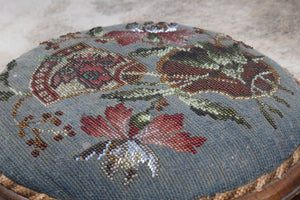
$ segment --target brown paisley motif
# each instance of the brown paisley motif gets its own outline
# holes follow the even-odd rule
[[[230,46],[219,46],[209,43],[204,43],[205,48],[194,46],[188,46],[183,49],[176,49],[165,56],[158,62],[158,72],[163,75],[161,77],[162,82],[168,83],[171,87],[180,89],[181,91],[192,94],[208,92],[216,92],[225,94],[234,99],[259,97],[271,94],[277,90],[276,84],[279,84],[279,77],[276,71],[262,60],[256,60],[254,56],[244,51],[238,50],[234,45]],[[230,56],[236,58],[235,62],[226,58]]]

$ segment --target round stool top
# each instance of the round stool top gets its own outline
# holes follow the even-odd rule
[[[259,178],[274,171],[293,155],[300,142],[300,88],[292,76],[272,60],[242,42],[233,39],[227,35],[219,34],[198,28],[184,26],[173,23],[159,23],[148,22],[125,24],[107,27],[96,27],[88,31],[65,34],[58,39],[43,42],[36,48],[9,63],[6,71],[0,75],[0,108],[1,112],[0,125],[0,173],[17,183],[37,192],[41,192],[53,198],[63,199],[205,199],[227,191],[234,191],[241,187],[254,182]]]

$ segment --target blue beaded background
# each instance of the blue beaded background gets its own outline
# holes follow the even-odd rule
[[[93,160],[86,162],[75,162],[74,156],[86,148],[106,139],[91,137],[81,130],[82,125],[80,121],[83,115],[103,116],[107,106],[114,106],[120,102],[113,100],[99,99],[100,94],[112,92],[110,91],[86,94],[62,100],[52,105],[44,106],[35,98],[31,98],[23,102],[20,112],[24,115],[59,111],[64,111],[63,121],[71,124],[77,135],[57,142],[48,134],[43,135],[49,146],[39,157],[35,158],[30,154],[31,148],[25,144],[26,138],[21,138],[17,135],[19,130],[13,121],[11,114],[13,106],[20,97],[16,96],[12,97],[6,102],[0,102],[0,131],[1,135],[0,148],[0,172],[18,183],[36,191],[42,192],[52,197],[60,199],[197,199],[203,196],[210,196],[242,186],[275,169],[283,162],[290,157],[300,143],[300,88],[290,75],[273,61],[265,58],[266,63],[272,66],[279,75],[281,85],[293,91],[294,95],[287,94],[280,90],[276,92],[277,96],[285,99],[291,105],[290,109],[268,98],[263,98],[264,102],[282,111],[284,118],[273,116],[279,129],[274,129],[259,112],[259,108],[254,100],[234,100],[222,94],[210,93],[198,94],[194,97],[201,97],[233,108],[252,124],[251,130],[230,120],[225,121],[215,120],[208,116],[199,117],[173,95],[165,98],[172,103],[162,111],[170,115],[178,113],[184,113],[184,130],[194,136],[206,137],[207,141],[197,149],[197,154],[183,153],[178,153],[168,148],[154,145],[148,145],[158,157],[160,168],[158,177],[152,178],[149,169],[144,166],[139,167],[138,177],[128,186],[122,185],[122,173],[117,173],[112,182],[103,173],[99,161]],[[45,50],[44,45],[40,46],[16,59],[17,65],[10,73],[9,81],[11,86],[20,91],[29,91],[29,84],[30,78],[38,64],[38,56],[53,53],[57,50]],[[150,46],[138,42],[132,45],[121,47],[113,42],[103,43],[95,43],[93,39],[75,39],[60,44],[60,49],[82,41],[91,46],[127,56],[130,51],[137,48]],[[150,58],[135,57],[134,59],[146,66],[148,71],[155,71],[160,57],[155,56]],[[150,107],[150,102],[142,101],[125,102],[124,107],[133,108],[133,114],[142,112],[145,107]],[[199,36],[188,41],[188,45],[197,41],[211,41],[206,36]],[[113,30],[124,30],[125,25],[104,28],[104,33]],[[247,49],[251,54],[262,55],[254,50]],[[124,85],[121,90],[131,89],[131,85]],[[9,91],[6,87],[0,85],[0,91]],[[179,29],[191,29],[190,27],[180,26]],[[153,113],[154,117],[158,113]]]

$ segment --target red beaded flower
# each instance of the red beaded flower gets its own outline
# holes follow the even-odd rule
[[[153,177],[157,175],[158,166],[158,162],[157,158],[151,149],[145,144],[151,144],[168,147],[178,152],[182,153],[186,152],[191,153],[197,153],[195,147],[199,147],[207,139],[198,136],[190,137],[190,133],[181,131],[183,127],[183,114],[178,114],[170,115],[164,114],[157,117],[151,122],[149,113],[144,112],[131,116],[132,109],[126,109],[122,103],[112,107],[107,107],[105,113],[106,119],[100,116],[96,118],[89,116],[83,117],[81,121],[83,125],[81,129],[89,135],[92,135],[96,137],[105,137],[111,139],[108,141],[99,143],[83,152],[76,157],[76,160],[87,160],[95,154],[98,154],[98,159],[105,157],[106,161],[103,168],[108,177],[111,178],[118,168],[122,168],[126,170],[125,184],[129,182],[137,173],[139,165],[146,162],[152,173]]]

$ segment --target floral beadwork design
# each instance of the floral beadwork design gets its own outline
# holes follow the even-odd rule
[[[60,44],[69,40],[76,39],[81,39],[94,38],[96,42],[106,43],[109,41],[117,41],[118,44],[123,46],[136,43],[137,41],[158,46],[165,46],[165,43],[168,44],[186,45],[186,39],[190,38],[196,35],[196,33],[202,33],[205,31],[198,28],[195,32],[187,30],[177,30],[179,24],[173,23],[168,23],[162,22],[156,23],[152,22],[148,22],[141,24],[134,22],[126,25],[127,31],[112,31],[105,34],[101,26],[90,29],[87,33],[88,36],[81,35],[81,32],[69,33],[65,35],[61,35],[59,40],[53,40],[45,41],[39,44],[46,45],[45,50],[55,49],[53,50],[59,49]]]
[[[43,139],[43,135],[48,134],[52,134],[55,141],[59,141],[66,137],[72,137],[77,134],[72,130],[72,126],[68,124],[63,125],[63,120],[59,118],[65,113],[59,110],[53,113],[46,113],[34,115],[26,115],[23,119],[18,111],[22,104],[27,100],[33,96],[31,95],[23,96],[25,97],[20,98],[17,103],[13,107],[13,111],[11,114],[17,127],[19,128],[18,136],[26,140],[25,143],[29,146],[35,147],[31,154],[34,157],[38,157],[41,151],[44,151],[48,146],[47,142]],[[52,124],[56,128],[48,129],[40,127],[45,124]]]
[[[114,38],[118,44],[123,46],[136,43],[137,42],[143,42],[155,44],[160,46],[164,46],[165,44],[169,44],[186,45],[186,39],[191,38],[197,34],[193,32],[188,30],[177,30],[178,25],[175,23],[171,23],[169,24],[162,22],[156,24],[152,22],[148,22],[143,24],[135,23],[127,24],[126,28],[130,31],[112,31],[102,36],[105,38]]]
[[[101,96],[102,98],[117,99],[124,101],[128,100],[135,101],[139,99],[145,99],[150,100],[170,95],[175,95],[199,116],[208,115],[215,119],[224,120],[230,119],[251,129],[250,124],[232,108],[222,106],[218,103],[211,102],[207,99],[195,98],[191,96],[201,93],[210,92],[214,92],[226,95],[233,99],[254,99],[257,103],[261,112],[268,122],[276,129],[277,127],[275,121],[269,112],[273,113],[282,118],[283,114],[280,110],[269,105],[260,100],[261,97],[269,97],[276,101],[289,107],[289,103],[274,94],[280,89],[293,95],[293,92],[282,86],[277,73],[273,68],[264,61],[265,56],[255,56],[241,49],[241,46],[248,48],[243,43],[232,40],[232,38],[227,36],[218,36],[215,38],[206,33],[209,38],[214,40],[215,43],[207,42],[198,42],[191,45],[181,47],[165,46],[150,48],[140,48],[128,54],[133,57],[138,56],[144,57],[159,56],[160,60],[157,64],[157,68],[158,74],[154,73],[148,73],[144,75],[159,77],[162,83],[155,84],[148,82],[144,82],[140,84],[151,86],[155,86],[163,83],[171,87],[171,89],[161,90],[147,88],[141,89],[142,88],[134,89],[129,91],[115,92]],[[233,41],[228,45],[223,45],[221,41]]]
[[[159,33],[139,32],[125,31],[112,31],[104,35],[104,37],[113,38],[121,45],[123,46],[136,43],[137,42],[148,42],[146,41],[164,44],[165,43],[171,43],[175,44],[182,45],[186,44],[185,38],[186,39],[193,36],[194,35],[191,31],[185,30],[181,30],[179,31],[164,33],[165,32]]]
[[[260,61],[264,58],[260,56],[254,56],[243,51],[241,51],[237,43],[230,46],[216,46],[210,43],[199,43],[191,46],[187,46],[183,49],[179,50],[174,50],[162,58],[158,64],[157,71],[162,74],[161,78],[162,82],[170,83],[168,85],[175,88],[179,88],[184,92],[191,94],[207,92],[216,92],[225,94],[232,98],[239,98],[243,99],[248,98],[265,96],[273,93],[278,88],[279,78],[277,73],[268,65],[264,62]],[[193,79],[193,81],[189,81],[189,79]]]
[[[134,60],[121,55],[99,49],[92,48],[82,42],[58,51],[51,55],[53,57],[65,57],[67,61],[47,60],[41,63],[36,69],[32,76],[30,87],[33,93],[43,104],[47,105],[55,102],[58,100],[80,94],[101,91],[112,90],[126,84],[129,84],[138,80],[143,76],[142,73],[146,72],[146,68],[141,64]],[[129,75],[134,72],[140,75]]]
[[[33,156],[38,156],[38,149],[46,149],[46,142],[42,140],[41,136],[46,130],[40,128],[39,124],[51,123],[59,127],[61,123],[59,117],[54,114],[44,113],[41,120],[39,115],[31,115],[20,117],[17,112],[23,101],[28,98],[34,97],[46,106],[69,97],[98,91],[100,99],[112,99],[122,102],[133,101],[131,102],[147,101],[151,106],[143,112],[133,116],[126,117],[130,119],[126,125],[130,126],[129,134],[118,135],[121,131],[114,137],[109,137],[111,144],[98,145],[96,149],[100,148],[101,152],[122,149],[139,149],[143,154],[143,163],[149,162],[154,155],[147,143],[163,146],[171,143],[166,140],[156,142],[146,139],[142,133],[152,124],[158,120],[160,116],[150,122],[149,111],[155,109],[160,112],[173,103],[168,101],[168,96],[174,96],[198,116],[209,116],[215,120],[231,120],[246,127],[252,128],[247,118],[238,113],[235,109],[209,99],[201,98],[201,93],[217,93],[225,95],[234,101],[239,99],[256,101],[259,110],[271,126],[276,129],[277,125],[273,116],[285,117],[279,109],[264,102],[263,97],[269,98],[290,108],[290,104],[286,100],[277,96],[276,91],[282,90],[293,96],[293,92],[280,84],[280,78],[277,72],[267,62],[265,57],[251,54],[247,49],[253,49],[242,42],[233,40],[230,36],[219,34],[214,34],[198,28],[190,29],[179,29],[177,24],[147,22],[143,24],[133,23],[125,25],[125,30],[107,31],[101,27],[96,27],[85,33],[76,32],[63,35],[57,40],[43,42],[47,50],[54,49],[54,53],[47,55],[50,59],[40,60],[32,75],[29,87],[30,91],[18,91],[10,86],[9,79],[9,73],[17,64],[15,59],[7,65],[7,71],[0,75],[0,81],[4,88],[0,93],[0,101],[8,101],[11,96],[23,96],[14,106],[12,115],[16,124],[20,129],[18,136],[22,137],[30,132],[35,134],[34,138],[27,140],[28,145],[34,145],[35,149]],[[137,43],[145,43],[147,47],[134,49],[124,55],[89,46],[82,41],[70,46],[60,49],[59,45],[69,40],[90,39],[106,44],[124,46]],[[157,56],[157,67],[152,71],[134,58],[141,60]],[[73,136],[75,132],[61,128],[49,131],[55,134],[54,140],[60,141],[63,135]],[[136,118],[140,119],[148,119],[141,124],[132,125]],[[204,42],[198,42],[194,39],[199,35],[208,39]],[[169,116],[165,114],[161,116],[179,119],[181,115]],[[139,166],[140,161],[133,165],[131,174],[135,174],[133,169]],[[130,85],[130,89],[118,90],[121,86]],[[183,133],[176,134],[176,137],[183,137]],[[121,159],[126,155],[117,155]],[[108,119],[109,126],[114,126]],[[190,148],[187,152],[195,152]],[[87,123],[87,117],[82,122]],[[175,149],[170,144],[168,148]],[[188,133],[185,138],[190,138]],[[166,122],[173,121],[165,119]],[[121,167],[114,164],[116,168]],[[115,107],[122,107],[121,104]]]
[[[0,81],[3,85],[9,89],[9,91],[0,91],[0,101],[8,101],[10,97],[15,96],[21,96],[21,98],[13,105],[11,115],[13,117],[13,121],[18,129],[17,135],[25,140],[25,144],[34,148],[30,154],[34,157],[38,157],[48,146],[48,142],[43,138],[45,134],[54,134],[53,138],[55,141],[59,141],[66,137],[72,137],[76,135],[72,128],[72,126],[68,124],[64,124],[60,117],[65,113],[59,110],[53,113],[37,113],[22,115],[19,111],[20,108],[25,101],[33,97],[33,95],[29,92],[18,91],[11,86],[8,79],[10,74],[9,73],[16,65],[17,67],[17,62],[14,60],[7,64],[7,71],[0,75]],[[48,128],[46,129],[41,126],[45,124],[51,124],[56,127],[51,129]]]
[[[128,184],[137,174],[139,166],[145,163],[149,168],[153,177],[157,176],[159,166],[157,157],[147,144],[150,144],[167,147],[178,152],[182,153],[186,152],[195,154],[196,150],[195,147],[201,146],[206,139],[198,136],[190,137],[190,133],[186,132],[181,132],[183,128],[183,114],[178,114],[170,115],[164,114],[157,117],[151,121],[151,117],[148,112],[142,112],[132,116],[132,109],[127,109],[122,103],[112,107],[107,107],[105,113],[106,119],[105,119],[99,115],[95,118],[91,116],[82,117],[81,123],[83,123],[82,130],[88,134],[97,137],[102,137],[109,138],[109,140],[105,142],[101,142],[84,151],[74,158],[77,160],[88,160],[93,156],[97,154],[98,160],[102,159],[106,160],[102,164],[102,168],[107,177],[112,179],[118,168],[124,169],[126,173],[125,177],[124,184]]]
[[[132,23],[128,23],[125,28],[131,30],[129,31],[138,32],[145,32],[154,33],[169,32],[173,32],[177,30],[178,26],[178,24],[176,23],[171,23],[161,22],[155,23],[151,21],[147,22],[141,23],[134,22]]]

